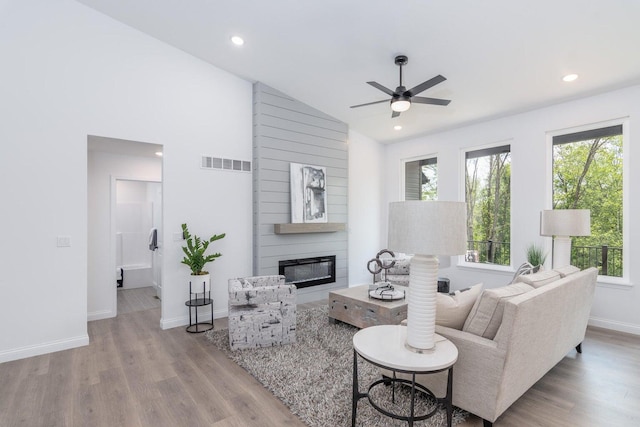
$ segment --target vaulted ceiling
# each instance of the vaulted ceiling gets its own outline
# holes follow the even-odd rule
[[[345,122],[353,129],[380,142],[392,142],[511,114],[640,83],[640,2],[632,0],[540,0],[527,2],[508,0],[101,0],[76,0],[124,23],[249,81],[260,81]],[[404,85],[410,88],[440,73],[448,80],[424,92],[422,96],[452,99],[449,106],[416,105],[393,120],[388,103],[353,109],[351,105],[386,99],[387,95],[365,83],[372,80],[394,90],[398,83],[398,68],[393,61],[397,54],[406,54],[410,61],[404,69]],[[240,48],[229,42],[232,35],[241,35],[246,43]],[[580,77],[572,83],[562,82],[562,76],[576,72]],[[402,125],[402,130],[393,130],[394,125]]]

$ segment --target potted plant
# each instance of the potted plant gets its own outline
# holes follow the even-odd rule
[[[214,235],[208,239],[202,239],[195,235],[191,235],[186,224],[182,224],[183,237],[186,241],[187,245],[182,247],[185,256],[181,262],[191,268],[191,285],[192,293],[200,293],[200,284],[203,285],[204,292],[210,291],[210,276],[209,272],[204,270],[204,266],[208,263],[213,261],[222,255],[219,253],[204,255],[210,243],[224,238],[226,234]]]
[[[527,247],[526,256],[527,260],[534,268],[533,273],[539,271],[542,267],[546,259],[547,254],[543,252],[542,248],[534,244],[532,244]]]

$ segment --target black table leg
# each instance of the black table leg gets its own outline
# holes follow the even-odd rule
[[[353,384],[352,407],[352,427],[355,427],[357,407],[357,403],[359,399],[358,383],[357,364],[357,353],[354,349],[353,368]]]
[[[452,387],[453,371],[453,367],[449,367],[447,387],[446,402],[447,422],[447,426],[450,427],[452,426],[452,414],[453,410],[452,399]]]

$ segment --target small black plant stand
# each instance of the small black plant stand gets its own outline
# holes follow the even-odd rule
[[[211,322],[198,322],[198,308],[210,305],[212,305],[211,290],[205,293],[205,286],[203,282],[202,287],[202,298],[197,298],[198,293],[194,291],[192,282],[190,281],[189,285],[190,295],[190,299],[184,303],[189,309],[189,326],[186,327],[186,331],[190,333],[201,333],[213,329],[214,325],[213,312],[213,307],[211,307]],[[195,313],[195,319],[192,319],[192,308]]]

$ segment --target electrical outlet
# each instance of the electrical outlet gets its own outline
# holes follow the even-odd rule
[[[57,247],[70,247],[71,245],[71,237],[69,236],[57,236]]]

